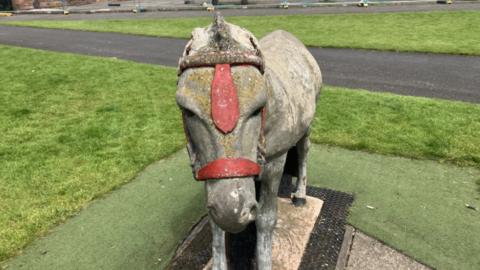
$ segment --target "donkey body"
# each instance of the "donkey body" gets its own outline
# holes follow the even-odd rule
[[[206,192],[213,237],[213,270],[228,269],[225,248],[225,231],[235,233],[241,231],[248,223],[255,221],[257,230],[256,261],[257,268],[261,270],[271,269],[272,234],[277,220],[277,194],[289,150],[297,151],[297,163],[286,166],[297,166],[297,184],[293,196],[294,203],[301,207],[306,201],[306,159],[309,146],[309,128],[315,113],[316,102],[321,86],[321,72],[314,58],[300,41],[285,31],[276,31],[266,36],[259,42],[246,30],[225,22],[218,14],[213,24],[207,28],[195,30],[180,62],[180,75],[177,93],[177,102],[183,111],[185,128],[193,171],[198,180],[205,180]],[[255,189],[254,181],[259,183],[260,188]],[[221,89],[234,87],[230,92]],[[261,170],[254,169],[256,164]],[[232,100],[229,95],[236,95]]]

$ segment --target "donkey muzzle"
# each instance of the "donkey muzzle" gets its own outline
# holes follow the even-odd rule
[[[213,161],[198,170],[195,178],[200,181],[211,179],[217,179],[234,178],[256,176],[260,174],[261,168],[259,164],[248,159],[240,158],[222,158]]]

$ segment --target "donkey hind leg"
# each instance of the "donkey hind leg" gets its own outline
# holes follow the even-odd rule
[[[258,212],[256,221],[257,233],[256,259],[257,263],[257,270],[268,270],[272,269],[272,242],[273,230],[276,224],[277,218],[277,195],[278,189],[282,175],[286,158],[286,154],[282,155],[283,156],[278,157],[271,161],[267,162],[260,178],[261,183],[261,187]]]
[[[293,195],[292,201],[295,206],[302,206],[306,204],[306,197],[307,175],[307,155],[310,147],[309,132],[307,132],[303,138],[296,144],[296,148],[298,157],[298,174],[295,191]]]
[[[212,270],[227,270],[227,264],[225,244],[225,232],[209,217],[212,234],[212,257],[213,261]]]

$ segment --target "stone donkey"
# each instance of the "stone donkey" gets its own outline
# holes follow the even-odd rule
[[[250,222],[255,221],[257,231],[255,257],[258,270],[272,269],[272,235],[277,219],[277,193],[285,166],[297,166],[297,182],[293,197],[294,205],[303,205],[306,201],[306,159],[309,146],[309,128],[315,114],[316,102],[322,82],[320,70],[314,58],[300,41],[285,31],[276,31],[263,38],[260,42],[248,31],[235,25],[226,23],[218,13],[212,24],[205,28],[195,28],[179,62],[179,76],[176,96],[177,102],[182,111],[188,151],[194,176],[199,181],[205,181],[206,198],[213,238],[213,270],[228,269],[225,247],[225,232],[234,233],[242,232]],[[287,154],[292,149],[296,152],[297,160],[292,164],[286,164]]]

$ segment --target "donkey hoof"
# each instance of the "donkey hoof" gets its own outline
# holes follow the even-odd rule
[[[292,200],[293,205],[297,207],[304,206],[306,204],[306,200],[305,198],[301,198],[293,197]]]

